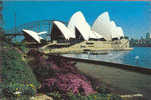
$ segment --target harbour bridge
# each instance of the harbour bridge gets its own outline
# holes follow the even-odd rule
[[[41,20],[39,21],[35,21],[23,24],[13,28],[14,29],[6,30],[6,34],[4,35],[6,36],[10,39],[12,40],[16,39],[14,40],[19,40],[19,38],[22,39],[24,38],[22,30],[24,29],[31,30],[32,30],[36,32],[40,32],[45,31],[48,33],[45,35],[50,36],[52,24],[53,21],[56,21],[54,20]]]

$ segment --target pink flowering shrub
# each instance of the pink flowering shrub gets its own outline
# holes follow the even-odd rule
[[[75,62],[71,60],[68,60],[60,56],[56,55],[52,55],[47,58],[43,57],[44,56],[40,53],[33,50],[29,52],[29,56],[30,55],[34,57],[34,61],[33,60],[32,65],[33,65],[37,66],[33,69],[36,74],[38,77],[38,79],[42,80],[42,89],[47,89],[47,90],[52,92],[57,90],[61,93],[63,94],[67,94],[68,92],[72,92],[73,94],[77,94],[79,93],[85,95],[94,94],[95,92],[93,88],[92,87],[91,83],[86,76],[82,75],[79,71],[75,66]],[[34,64],[33,63],[34,62]]]
[[[95,93],[95,92],[92,87],[91,84],[91,82],[90,81],[86,81],[82,79],[83,78],[79,76],[81,75],[70,73],[65,74],[59,73],[57,73],[55,77],[47,79],[45,79],[42,85],[42,88],[50,88],[50,90],[53,90],[53,87],[55,87],[60,91],[66,93],[71,92],[75,94],[81,93],[82,94],[87,95]]]
[[[78,72],[75,66],[73,65],[76,64],[72,61],[67,60],[59,56],[49,56],[48,60],[48,64],[51,65],[51,70],[55,70],[57,72],[71,72],[75,73]]]

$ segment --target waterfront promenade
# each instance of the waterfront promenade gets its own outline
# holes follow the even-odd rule
[[[139,100],[150,100],[151,96],[150,94],[151,92],[151,74],[149,73],[143,73],[139,71],[130,70],[131,68],[127,70],[114,66],[105,65],[89,63],[81,61],[77,61],[77,63],[76,65],[78,69],[90,76],[96,78],[101,82],[99,83],[109,84],[107,85],[110,89],[111,87],[112,92],[118,94],[122,95],[133,94],[142,94],[144,98]],[[121,67],[123,67],[122,65]]]

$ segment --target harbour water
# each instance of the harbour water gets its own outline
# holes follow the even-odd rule
[[[79,58],[83,59],[87,59],[101,61],[110,62],[124,64],[136,66],[147,68],[151,68],[151,47],[135,47],[133,50],[129,51],[112,51],[107,54],[101,55],[84,54],[64,54],[64,56]]]

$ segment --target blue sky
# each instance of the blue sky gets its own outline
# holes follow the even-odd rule
[[[3,12],[4,28],[6,29],[10,29],[14,27],[14,14],[16,11],[16,22],[17,26],[22,25],[20,24],[28,23],[34,21],[49,19],[52,20],[52,19],[59,20],[66,22],[68,22],[73,13],[77,11],[82,11],[86,19],[90,25],[92,25],[96,18],[102,13],[106,11],[108,11],[110,16],[110,19],[115,21],[117,25],[122,27],[126,36],[137,38],[138,38],[144,34],[144,33],[149,32],[151,33],[151,2],[147,1],[48,1],[43,1],[45,2],[40,1],[34,2],[36,1],[23,1],[13,2],[8,1],[10,2],[4,2],[3,5]]]

